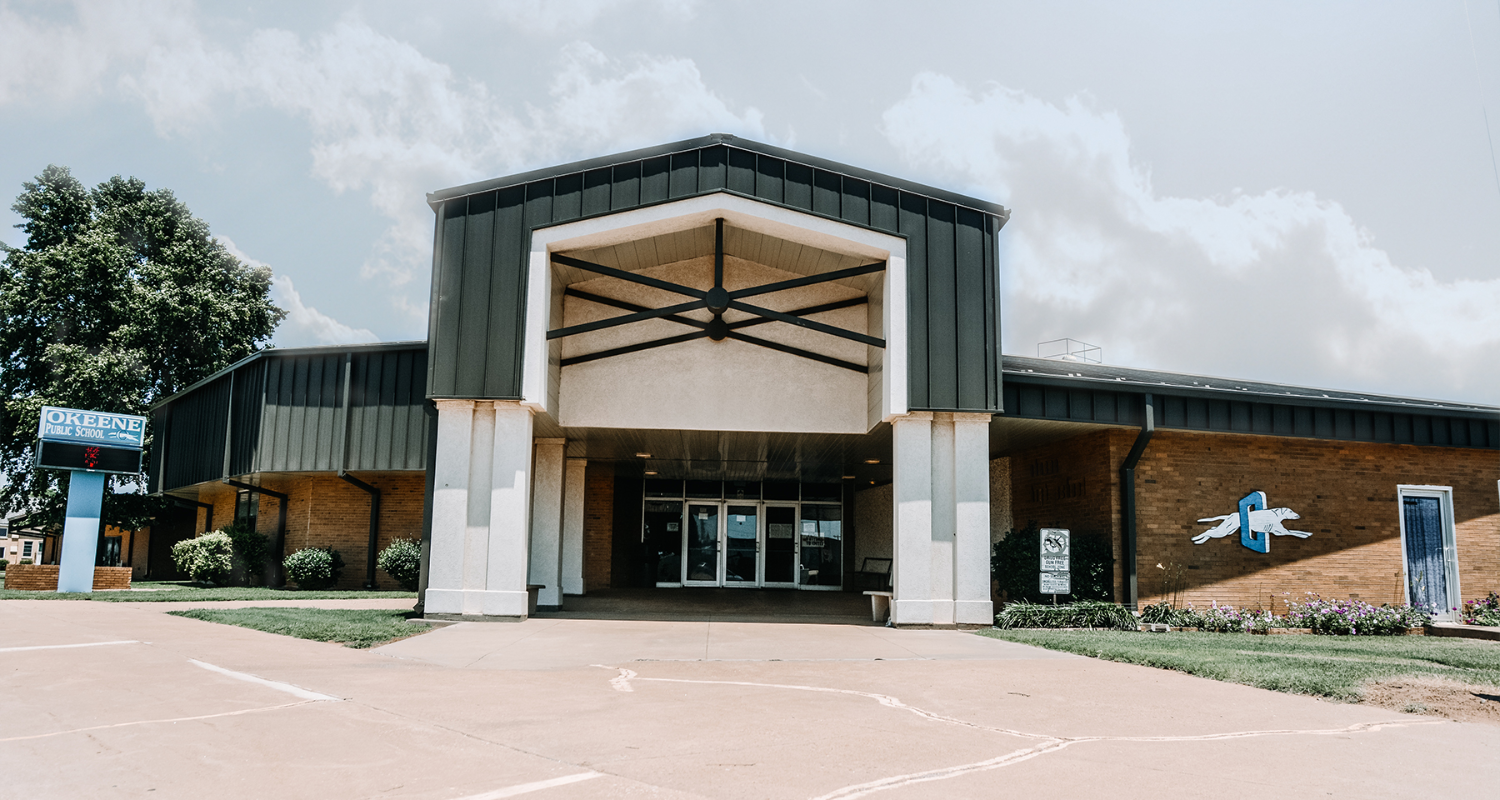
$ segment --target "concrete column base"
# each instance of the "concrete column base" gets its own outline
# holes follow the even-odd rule
[[[976,625],[988,628],[994,624],[994,614],[993,603],[988,600],[981,601],[963,600],[954,601],[954,622],[960,625]]]
[[[466,589],[462,590],[436,589],[429,588],[424,609],[426,617],[441,619],[453,616],[469,617],[475,615],[511,617],[523,619],[528,615],[530,594],[526,592]]]

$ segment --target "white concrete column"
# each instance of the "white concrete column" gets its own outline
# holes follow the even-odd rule
[[[931,581],[932,625],[954,625],[955,569],[955,542],[956,518],[954,459],[954,431],[953,414],[937,413],[933,415],[931,438],[932,526],[930,563]]]
[[[901,625],[933,624],[931,576],[932,526],[932,413],[914,412],[893,419],[893,578],[894,595],[891,613],[892,624]]]
[[[468,509],[470,452],[472,440],[474,400],[437,400],[438,422],[435,460],[431,467],[434,472],[434,488],[428,589],[425,600],[425,612],[437,614],[457,614],[463,612],[464,562]]]
[[[479,614],[525,618],[528,614],[528,543],[530,524],[532,449],[532,411],[515,401],[495,401],[490,480],[487,568],[484,592],[478,592]]]
[[[583,595],[585,590],[583,568],[584,548],[585,482],[587,461],[583,459],[567,459],[564,478],[562,556],[562,590],[564,595]]]
[[[990,497],[989,432],[990,414],[953,414],[953,467],[955,504],[954,623],[992,625],[994,620],[990,589]]]
[[[562,605],[562,544],[564,473],[565,465],[564,452],[566,440],[561,438],[540,438],[534,440],[529,581],[542,587],[538,594],[538,606],[556,608]]]
[[[492,402],[476,401],[474,408],[469,457],[469,486],[463,556],[463,585],[465,596],[462,614],[482,614],[482,592],[486,589],[488,581],[487,561],[490,542],[490,494],[484,490],[491,485],[495,428],[495,412]]]

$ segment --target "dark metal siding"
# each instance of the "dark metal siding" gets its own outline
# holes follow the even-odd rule
[[[314,352],[271,351],[173,399],[152,412],[160,448],[152,454],[150,491],[164,491],[223,478],[273,472],[400,471],[426,469],[429,433],[424,392],[428,356],[424,345],[391,347],[317,348]],[[346,419],[344,389],[347,372],[349,391]]]
[[[351,361],[351,400],[349,412],[347,471],[422,470],[426,465],[428,422],[424,409],[425,401],[423,389],[427,357],[424,349],[354,355]]]
[[[250,460],[256,471],[320,471],[337,470],[340,458],[335,448],[338,419],[342,409],[342,355],[330,353],[311,356],[291,357],[282,356],[265,359],[266,377],[261,433],[256,455]]]
[[[1000,411],[999,312],[996,236],[1003,221],[995,214],[785,157],[718,143],[482,191],[437,202],[432,311],[429,326],[430,353],[427,392],[428,397],[516,399],[520,398],[525,322],[526,273],[531,232],[542,227],[714,192],[729,192],[908,239],[910,406],[915,410]]]
[[[265,396],[267,363],[264,359],[236,370],[234,374],[228,474],[233,475],[247,474],[256,470],[255,458],[260,440],[264,417],[262,410]]]
[[[172,404],[166,415],[166,438],[162,455],[162,482],[165,489],[217,479],[222,475],[230,392],[230,378],[226,375],[203,386]]]
[[[1180,395],[1154,391],[1158,428],[1195,431],[1270,435],[1359,442],[1445,446],[1500,450],[1500,420],[1473,415],[1367,410],[1255,401],[1224,400]],[[1006,417],[1142,425],[1142,392],[1079,388],[1051,384],[1042,379],[1011,376],[1004,382]]]

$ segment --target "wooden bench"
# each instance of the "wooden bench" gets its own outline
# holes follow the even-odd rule
[[[873,622],[884,622],[889,619],[890,615],[893,592],[889,591],[866,591],[862,594],[871,598]]]

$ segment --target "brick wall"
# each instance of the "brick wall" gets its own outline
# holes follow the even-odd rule
[[[1397,486],[1403,484],[1452,486],[1461,590],[1468,599],[1500,588],[1500,452],[1468,449],[1330,442],[1288,438],[1156,432],[1137,470],[1139,591],[1142,603],[1156,601],[1163,591],[1162,566],[1182,565],[1186,583],[1179,600],[1201,606],[1213,601],[1241,606],[1278,607],[1286,591],[1295,599],[1310,591],[1332,598],[1354,597],[1377,604],[1403,601],[1404,582]],[[1273,536],[1268,555],[1243,548],[1235,534],[1194,546],[1190,537],[1212,526],[1197,519],[1237,512],[1238,500],[1253,490],[1265,491],[1270,508],[1289,507],[1302,516],[1285,527],[1312,532],[1311,538]]]
[[[45,591],[56,592],[60,567],[56,565],[23,565],[15,564],[8,567],[5,574],[5,589],[12,590]],[[95,567],[92,588],[98,590],[129,589],[131,584],[131,569],[127,567]]]
[[[1010,460],[1010,511],[1013,525],[1017,530],[1029,526],[1066,528],[1078,535],[1109,536],[1113,545],[1115,564],[1115,597],[1122,597],[1123,578],[1121,544],[1119,533],[1120,510],[1118,468],[1133,441],[1134,432],[1119,430],[1101,430],[1011,454]]]
[[[614,514],[614,468],[612,463],[591,461],[587,464],[585,476],[584,569],[585,591],[610,588],[612,580],[612,557]]]
[[[333,475],[308,475],[265,480],[265,488],[288,495],[285,546],[280,558],[307,547],[332,547],[339,551],[345,565],[336,589],[352,589],[364,586],[368,549],[369,494]],[[380,521],[376,552],[398,538],[421,539],[425,478],[421,473],[360,474],[356,476],[381,491]],[[200,489],[199,500],[214,504],[212,530],[233,523],[236,489],[220,484],[209,484]],[[275,543],[280,499],[261,494],[257,512],[257,530]],[[376,589],[399,590],[400,586],[384,572],[376,568]]]

